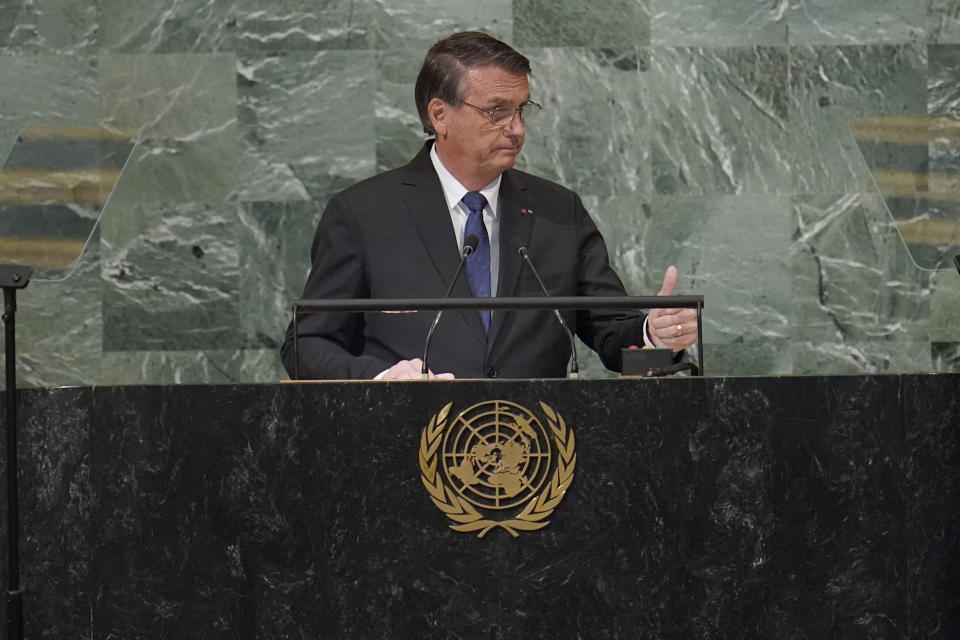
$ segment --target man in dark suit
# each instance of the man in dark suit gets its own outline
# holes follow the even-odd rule
[[[458,297],[539,295],[539,285],[517,251],[524,246],[552,295],[625,296],[621,281],[611,269],[603,240],[575,192],[512,168],[524,142],[526,124],[541,108],[529,99],[529,60],[505,44],[486,34],[469,32],[452,35],[434,45],[426,56],[416,84],[416,103],[425,131],[433,136],[409,164],[361,182],[332,197],[317,230],[312,247],[312,268],[304,290],[303,298],[441,298],[456,270],[465,237],[476,236],[478,243],[451,295]],[[551,312],[518,311],[488,312],[444,312],[430,348],[431,377],[559,377],[565,375],[570,343]],[[412,379],[421,377],[420,355],[433,313],[320,313],[300,316],[298,328],[300,378]],[[570,312],[564,317],[579,337],[599,354],[606,367],[619,370],[621,347],[645,343],[680,351],[696,341],[696,313],[689,309],[656,309],[647,317],[638,312]],[[295,369],[292,322],[282,349],[283,364],[291,375]],[[670,267],[660,294],[671,295],[677,279],[676,269]]]

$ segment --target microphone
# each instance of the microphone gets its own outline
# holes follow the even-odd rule
[[[579,377],[578,370],[578,362],[575,341],[572,333],[558,309],[553,309],[555,315],[560,324],[567,336],[571,347],[571,354],[569,366],[569,378],[576,379]],[[521,246],[517,252],[528,265],[531,271],[535,277],[545,297],[550,297],[549,293],[528,255],[527,247]]]
[[[445,294],[444,299],[449,298],[453,288],[463,269],[466,260],[475,250],[479,242],[478,236],[470,234],[465,237],[461,257],[458,266]],[[437,310],[437,312],[428,332],[426,339],[423,353],[421,375],[423,379],[429,379],[428,356],[428,350],[434,332],[440,319],[443,309]]]

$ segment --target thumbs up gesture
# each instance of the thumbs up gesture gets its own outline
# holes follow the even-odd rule
[[[696,310],[692,309],[668,308],[666,309],[652,309],[647,319],[647,328],[653,343],[659,347],[667,347],[676,352],[684,349],[696,343],[698,327]],[[672,296],[678,280],[678,272],[675,266],[669,266],[666,272],[658,296]]]

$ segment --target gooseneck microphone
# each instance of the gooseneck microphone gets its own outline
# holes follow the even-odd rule
[[[571,349],[571,353],[568,378],[574,379],[578,378],[578,362],[575,341],[572,333],[558,309],[553,309],[555,315],[568,338]],[[529,267],[536,279],[542,291],[547,298],[551,297],[548,291],[529,257],[527,247],[521,246],[517,252],[523,259]]]
[[[456,272],[451,280],[445,295],[444,299],[449,298],[454,287],[463,269],[466,260],[475,250],[479,242],[478,236],[470,234],[465,237],[461,257]],[[434,332],[440,319],[443,310],[441,308],[436,314],[427,334],[423,353],[421,374],[423,379],[429,379],[428,356],[428,350]]]

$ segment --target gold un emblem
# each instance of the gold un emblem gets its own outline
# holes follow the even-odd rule
[[[422,432],[419,459],[422,480],[434,504],[454,522],[451,529],[461,532],[477,532],[479,537],[500,526],[516,538],[519,531],[531,531],[543,528],[572,482],[576,460],[574,433],[557,413],[543,402],[538,403],[546,419],[547,429],[535,414],[518,404],[502,400],[480,402],[464,410],[448,423],[452,403],[447,403]]]

